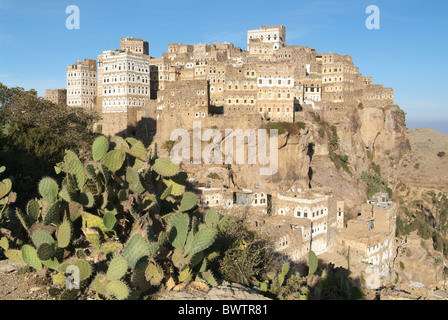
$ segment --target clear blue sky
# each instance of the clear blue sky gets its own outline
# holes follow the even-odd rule
[[[362,74],[373,77],[373,81],[395,89],[395,101],[408,115],[409,128],[427,126],[448,133],[448,40],[448,1],[400,0],[292,0],[288,1],[244,0],[209,1],[197,0],[128,0],[124,1],[74,0],[0,0],[0,81],[9,86],[21,86],[27,89],[35,88],[42,97],[46,88],[65,88],[66,66],[84,58],[96,58],[102,51],[118,48],[120,38],[125,36],[140,37],[150,42],[150,56],[159,57],[167,50],[168,43],[175,42],[192,44],[229,41],[246,49],[246,32],[250,29],[258,29],[260,25],[284,24],[287,29],[287,44],[313,47],[320,53],[332,52],[351,55],[355,64]],[[364,26],[368,16],[365,12],[368,5],[377,5],[380,10],[380,30],[369,30]],[[68,30],[65,23],[68,16],[65,12],[68,5],[77,5],[80,10],[80,30]]]

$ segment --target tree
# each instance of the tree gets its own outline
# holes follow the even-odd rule
[[[36,97],[35,91],[26,91],[22,88],[8,88],[0,82],[0,102],[1,106],[0,113],[0,162],[8,168],[8,172],[14,177],[15,190],[19,195],[18,202],[22,203],[35,196],[37,191],[35,187],[36,179],[48,175],[54,175],[54,163],[61,162],[66,149],[76,150],[84,159],[89,152],[90,146],[96,136],[92,131],[93,124],[98,120],[98,116],[78,108],[65,107]]]

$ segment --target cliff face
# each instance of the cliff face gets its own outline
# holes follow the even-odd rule
[[[408,131],[410,147],[410,153],[400,164],[398,168],[398,182],[396,188],[397,197],[401,207],[399,218],[400,222],[398,232],[400,240],[408,240],[401,245],[401,249],[397,253],[397,257],[394,267],[399,284],[409,281],[418,281],[430,288],[437,286],[441,288],[446,275],[445,262],[448,245],[446,234],[448,227],[447,195],[448,191],[448,135],[429,129],[416,129]]]
[[[377,108],[352,109],[341,116],[329,118],[314,124],[313,140],[315,153],[310,165],[313,171],[311,186],[328,186],[332,188],[335,194],[345,199],[349,212],[356,213],[361,203],[366,201],[365,185],[361,177],[363,172],[374,174],[375,170],[380,172],[382,178],[386,180],[391,187],[397,183],[397,169],[399,165],[410,151],[409,143],[405,126],[400,117],[399,107],[393,106],[385,109]],[[319,129],[333,126],[336,128],[338,145],[333,154],[347,157],[346,166],[339,167],[337,159],[331,155],[330,141],[332,137],[332,130],[327,130],[325,138],[319,135]]]
[[[278,170],[274,175],[260,175],[260,164],[250,165],[251,164],[232,165],[232,172],[236,185],[241,188],[252,188],[255,183],[260,183],[262,188],[274,193],[293,186],[297,188],[329,187],[333,189],[334,193],[346,201],[347,212],[356,215],[362,203],[366,202],[365,184],[361,177],[363,172],[373,173],[372,168],[380,169],[381,176],[392,186],[397,183],[397,168],[409,151],[409,144],[405,127],[399,116],[399,107],[393,106],[384,109],[378,108],[369,108],[359,109],[355,107],[349,108],[337,115],[316,114],[304,111],[303,118],[304,125],[296,130],[288,130],[284,133],[280,133],[278,143]],[[238,129],[258,129],[267,127],[260,118],[255,119],[238,118],[231,122],[227,118],[213,117],[203,123],[202,129],[214,127],[221,131],[225,128]],[[155,140],[162,146],[167,139],[174,123],[170,125],[160,126],[160,138]],[[205,172],[209,165],[191,166],[192,172],[196,176],[200,176],[201,171]],[[247,156],[247,141],[244,149]],[[192,133],[190,127],[186,130]]]

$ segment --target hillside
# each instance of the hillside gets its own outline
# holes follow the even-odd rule
[[[397,258],[395,262],[396,282],[400,284],[408,283],[410,280],[422,282],[426,287],[441,287],[446,274],[444,259],[448,251],[447,231],[448,205],[447,195],[448,179],[448,136],[435,130],[423,128],[421,129],[408,130],[408,137],[410,145],[410,152],[398,168],[398,183],[395,189],[397,198],[400,204],[400,214],[397,221],[397,234],[403,241],[397,250]],[[426,267],[426,271],[422,271],[422,266]]]
[[[433,188],[442,190],[446,190],[448,186],[448,135],[439,132],[431,129],[422,128],[408,131],[408,137],[411,147],[411,152],[400,167],[398,173],[401,181],[406,185],[418,188]]]

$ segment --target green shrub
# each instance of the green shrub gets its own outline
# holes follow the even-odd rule
[[[330,158],[331,160],[335,165],[337,169],[340,169],[341,167],[347,172],[351,175],[352,175],[352,173],[349,168],[348,165],[349,164],[347,155],[340,155],[333,152],[330,152]]]
[[[318,133],[321,138],[324,138],[325,136],[325,130],[323,128],[319,128],[318,131]]]
[[[268,128],[269,130],[276,129],[278,130],[278,134],[283,134],[287,132],[291,134],[291,135],[295,135],[299,133],[301,129],[305,129],[307,125],[303,122],[297,122],[293,123],[285,122],[269,122],[268,124]]]
[[[387,192],[388,186],[388,182],[384,179],[377,173],[373,174],[375,175],[370,175],[370,174],[364,171],[361,176],[362,180],[365,182],[366,186],[366,192],[368,199],[371,199],[374,194],[380,192]]]

